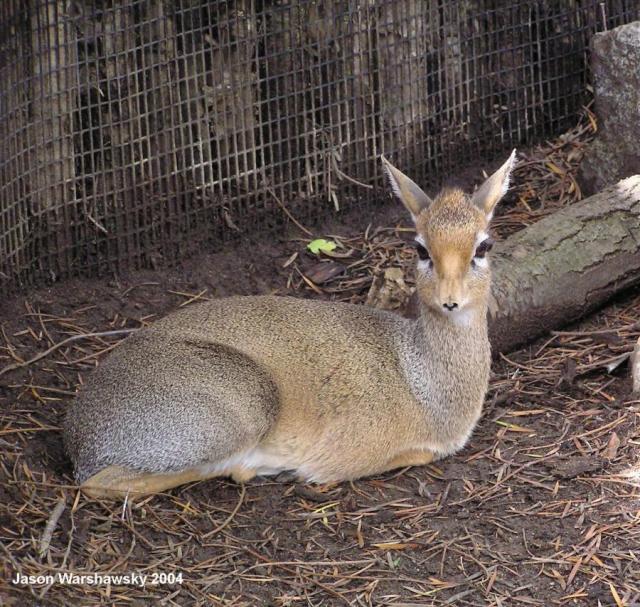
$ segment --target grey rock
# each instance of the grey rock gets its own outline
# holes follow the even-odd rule
[[[592,67],[594,82],[595,108],[599,126],[596,138],[587,151],[581,167],[579,176],[580,184],[585,194],[590,195],[623,178],[640,173],[640,74],[640,21],[636,21],[596,35],[591,40]]]

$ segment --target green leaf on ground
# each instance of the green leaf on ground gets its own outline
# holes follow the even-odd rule
[[[317,255],[321,252],[330,252],[336,249],[337,246],[335,242],[322,239],[316,239],[308,243],[307,247],[310,252]]]

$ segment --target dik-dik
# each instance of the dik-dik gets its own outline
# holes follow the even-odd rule
[[[400,467],[423,465],[463,448],[478,420],[488,385],[490,358],[486,316],[490,282],[488,225],[498,201],[506,192],[516,152],[471,196],[458,189],[444,189],[433,201],[415,183],[382,157],[392,190],[412,215],[417,233],[417,289],[421,311],[416,321],[364,306],[270,296],[234,297],[196,305],[171,315],[126,339],[90,376],[68,411],[64,425],[66,447],[74,463],[77,480],[89,495],[109,497],[160,492],[181,484],[218,476],[230,476],[238,482],[287,470],[308,481],[332,482],[372,475]]]

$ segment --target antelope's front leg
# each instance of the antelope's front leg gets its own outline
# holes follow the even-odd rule
[[[229,475],[233,481],[239,484],[248,482],[253,479],[256,475],[256,469],[241,466],[237,466],[229,470]]]
[[[419,466],[428,464],[432,462],[434,458],[433,453],[427,450],[413,449],[415,450],[409,450],[394,457],[387,465],[387,469],[390,470],[412,466]]]

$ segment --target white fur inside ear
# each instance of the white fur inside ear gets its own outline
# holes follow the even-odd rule
[[[425,240],[420,234],[416,235],[415,240],[417,242],[426,248],[426,244]]]
[[[382,155],[381,160],[383,164],[383,168],[391,187],[393,193],[404,205],[409,211],[415,220],[420,213],[431,204],[431,200],[425,192],[414,182],[395,167]]]
[[[472,196],[472,201],[479,209],[485,213],[487,220],[491,220],[496,205],[508,190],[510,183],[510,176],[516,161],[516,150],[514,149],[505,163],[496,171],[476,190]]]
[[[507,192],[509,188],[510,183],[511,173],[515,165],[517,158],[516,153],[516,149],[514,149],[511,154],[508,160],[508,164],[506,173],[505,178],[503,182],[500,197],[504,196]]]
[[[386,163],[383,164],[384,170],[386,175],[393,192],[398,199],[402,200],[402,193],[400,187],[391,170]]]

